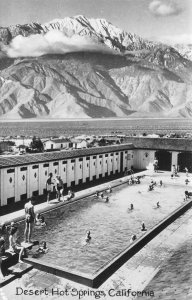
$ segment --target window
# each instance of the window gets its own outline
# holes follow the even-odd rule
[[[32,165],[32,169],[38,169],[40,167],[38,165],[34,165],[33,167]]]
[[[64,170],[63,168],[64,172],[66,171],[65,167]]]
[[[90,160],[90,157],[86,157],[86,160]]]
[[[108,157],[108,154],[105,154],[105,157]]]
[[[8,168],[7,173],[14,173],[15,171],[15,169],[9,169]]]
[[[27,169],[27,167],[22,167],[21,166],[20,171],[26,171]]]
[[[93,156],[93,159],[96,159],[96,156]]]
[[[99,155],[99,158],[102,158],[102,155]]]
[[[44,165],[43,163],[43,167],[49,167],[49,163],[45,163]]]
[[[75,159],[73,159],[72,158],[71,163],[75,163]]]
[[[83,161],[83,158],[79,158],[79,161]]]
[[[61,148],[63,148],[63,144],[61,144]]]
[[[62,164],[67,164],[67,161],[63,161]]]
[[[58,165],[58,162],[54,162],[53,165],[54,166]]]

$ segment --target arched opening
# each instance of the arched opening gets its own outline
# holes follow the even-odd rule
[[[184,170],[186,166],[188,168],[189,172],[192,172],[192,153],[190,152],[182,152],[184,153],[179,153],[178,156],[178,162],[179,170],[180,172],[184,172],[186,170]]]
[[[158,150],[160,151],[156,151],[155,156],[158,161],[158,169],[161,170],[167,171],[171,171],[171,166],[172,156],[170,152],[163,150]]]

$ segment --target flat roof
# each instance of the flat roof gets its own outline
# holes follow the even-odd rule
[[[5,168],[18,166],[32,164],[47,162],[54,161],[71,158],[101,154],[112,152],[127,150],[135,148],[134,147],[134,145],[130,143],[126,143],[128,144],[115,145],[99,147],[80,149],[63,151],[38,153],[32,154],[27,154],[16,156],[14,156],[0,157],[0,169]]]
[[[141,149],[158,150],[177,151],[185,151],[192,152],[192,139],[176,138],[157,138],[139,137],[126,137],[124,140],[124,142],[131,143],[135,146],[135,148]]]

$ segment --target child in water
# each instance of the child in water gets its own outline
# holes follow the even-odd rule
[[[147,230],[145,226],[145,224],[146,223],[142,222],[141,229],[141,231],[146,231]]]
[[[42,253],[43,254],[47,253],[49,249],[48,250],[46,242],[42,242],[42,247],[41,245],[37,251],[38,253]]]
[[[134,242],[137,238],[137,236],[135,234],[131,236],[130,243]]]
[[[90,231],[87,231],[86,234],[85,241],[88,242],[91,240]]]
[[[44,217],[39,213],[37,213],[35,220],[35,225],[40,226],[45,226],[46,225]]]
[[[109,201],[109,197],[107,196],[105,200],[106,203],[110,202]]]

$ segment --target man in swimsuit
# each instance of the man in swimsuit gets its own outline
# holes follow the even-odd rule
[[[28,203],[25,204],[25,225],[24,238],[26,243],[31,243],[31,237],[33,226],[34,221],[35,223],[35,215],[34,210],[33,199],[31,198]]]
[[[52,178],[53,174],[51,173],[49,173],[49,176],[46,182],[47,197],[47,203],[49,203],[51,190],[52,190],[51,185],[55,183],[53,181],[52,183]]]
[[[63,194],[63,186],[64,188],[63,182],[60,176],[58,174],[56,177],[56,188],[58,201],[60,201],[61,194]]]

